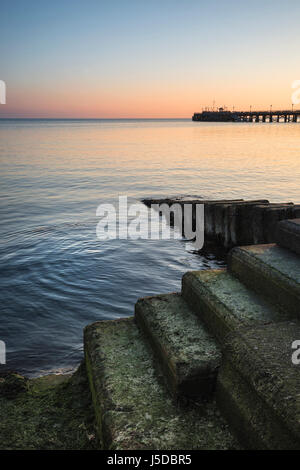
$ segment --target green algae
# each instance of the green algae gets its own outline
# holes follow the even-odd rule
[[[283,321],[291,318],[290,312],[283,312],[275,306],[270,304],[262,297],[251,290],[227,271],[223,269],[213,270],[189,272],[183,276],[183,295],[187,302],[205,323],[221,344],[229,333],[241,327],[248,327],[266,323]]]
[[[289,313],[291,317],[299,317],[300,288],[300,267],[299,256],[288,250],[277,246],[273,244],[268,245],[258,245],[246,247],[238,247],[233,249],[230,253],[228,259],[228,267],[229,271],[248,287],[260,295],[264,297],[284,314]]]
[[[163,341],[166,348],[170,351],[170,355],[177,358],[178,362],[186,363],[186,374],[188,367],[197,368],[197,362],[204,360],[205,358],[217,355],[219,360],[220,353],[213,338],[206,331],[196,315],[191,311],[181,295],[176,293],[144,298],[139,300],[136,305],[136,309],[141,311],[141,314],[144,314],[148,324],[152,331]]]
[[[1,374],[0,379],[0,396],[4,397],[8,399],[12,399],[14,398],[23,392],[26,392],[28,389],[28,379],[14,372],[7,373]]]
[[[299,392],[300,380],[298,368],[291,362],[291,345],[295,337],[299,337],[300,331],[300,325],[297,321],[263,325],[252,328],[241,329],[228,337],[224,352],[224,356],[217,383],[217,402],[226,418],[247,448],[264,449],[299,449],[300,437],[300,405]]]
[[[187,304],[180,294],[172,293],[139,299],[135,308],[135,319],[138,325],[144,332],[158,358],[167,379],[170,390],[172,394],[210,398],[213,394],[217,372],[221,360],[221,352],[215,341],[202,324],[196,314],[191,311]]]
[[[82,366],[72,375],[51,375],[34,379],[26,379],[15,374],[9,374],[0,379],[0,450],[48,450],[83,449],[90,450],[100,448],[95,429],[94,413],[84,367]]]
[[[269,269],[279,273],[291,281],[294,285],[300,284],[300,267],[299,258],[297,255],[290,251],[280,247],[274,244],[269,244],[267,245],[257,245],[246,247],[240,247],[240,249],[253,256],[258,260],[267,265]]]
[[[282,427],[286,426],[295,437],[299,446],[300,438],[300,399],[299,395],[300,381],[298,366],[292,363],[291,356],[291,346],[295,338],[300,338],[300,323],[296,320],[292,322],[283,322],[275,324],[260,325],[259,327],[241,330],[229,337],[224,351],[226,356],[244,378],[248,382],[259,398],[273,411],[273,415],[282,421]]]
[[[145,339],[135,324],[132,318],[122,320],[101,322],[88,326],[85,330],[85,342],[86,360],[88,364],[88,375],[93,392],[94,404],[98,418],[98,430],[103,440],[104,448],[121,450],[138,449],[222,449],[235,448],[237,445],[225,422],[217,411],[215,403],[196,403],[191,401],[184,406],[172,400],[163,382],[161,374],[157,368],[153,357],[147,346]]]

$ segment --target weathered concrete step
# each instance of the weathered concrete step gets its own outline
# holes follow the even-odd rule
[[[296,316],[300,314],[299,310],[300,300],[300,260],[299,256],[286,249],[279,247],[273,243],[269,245],[260,245],[234,248],[229,254],[228,259],[228,270],[242,282],[256,292],[266,297],[275,305],[286,311],[291,315]]]
[[[201,398],[210,398],[213,394],[215,387],[217,372],[221,362],[221,352],[215,340],[207,331],[196,315],[190,309],[180,294],[174,293],[139,299],[135,307],[135,316],[137,323],[143,330],[154,351],[165,374],[170,391],[175,396],[182,395]]]
[[[288,220],[280,221],[277,227],[276,236],[276,240],[277,244],[290,250],[300,255],[300,219],[292,219]]]
[[[208,327],[210,332],[215,335],[219,342],[222,344],[227,334],[238,328],[245,326],[253,326],[258,324],[283,321],[290,318],[289,316],[272,306],[259,296],[250,290],[237,279],[224,269],[208,270],[188,272],[182,277],[182,295],[192,309],[195,311]]]
[[[300,325],[297,321],[265,325],[261,325],[255,328],[248,328],[240,330],[229,338],[225,348],[222,364],[218,377],[217,386],[217,402],[222,412],[237,434],[245,447],[253,449],[300,449],[300,382],[299,365],[292,364],[292,344],[294,340],[300,338]]]
[[[157,374],[152,354],[134,320],[130,318],[121,320],[99,322],[88,326],[84,333],[85,356],[87,369],[98,425],[98,429],[105,449],[153,449],[157,450],[166,449],[227,449],[236,447],[236,441],[229,432],[228,427],[220,416],[214,403],[208,403],[204,406],[189,405],[182,408],[172,400],[165,386],[161,376]]]

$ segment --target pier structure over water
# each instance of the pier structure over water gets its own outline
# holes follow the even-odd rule
[[[248,111],[231,111],[220,108],[216,111],[205,110],[200,113],[194,113],[193,117],[193,121],[222,122],[295,122],[293,123],[300,122],[300,110],[296,110],[292,109],[288,110],[271,110],[265,111],[261,110],[255,111],[254,110]]]
[[[272,121],[280,122],[281,120],[285,122],[295,122],[300,121],[300,110],[279,110],[275,111],[258,111],[244,112],[232,113],[237,114],[241,121],[252,122],[274,122]]]

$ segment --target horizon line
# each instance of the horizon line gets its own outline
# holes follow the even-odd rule
[[[28,119],[35,120],[33,119],[39,120],[43,119],[48,120],[99,120],[154,120],[152,119],[159,120],[174,120],[183,119],[185,120],[192,119],[192,117],[132,117],[128,118],[120,117],[113,117],[109,118],[105,117],[28,117],[0,116],[0,120],[11,119]]]

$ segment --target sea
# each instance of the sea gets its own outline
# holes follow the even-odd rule
[[[181,278],[185,271],[222,267],[226,263],[211,253],[197,254],[187,241],[177,236],[169,239],[125,238],[98,239],[96,229],[100,218],[96,214],[99,205],[110,204],[117,208],[119,197],[126,196],[130,204],[139,202],[145,197],[187,196],[194,195],[206,199],[242,198],[247,199],[267,198],[272,202],[300,202],[300,123],[208,123],[194,122],[190,119],[154,120],[110,120],[0,119],[0,294],[1,298],[0,337],[6,348],[6,365],[0,364],[0,371],[7,368],[31,377],[51,373],[65,373],[74,370],[83,358],[83,328],[93,322],[133,316],[135,302],[140,297],[180,290]]]

